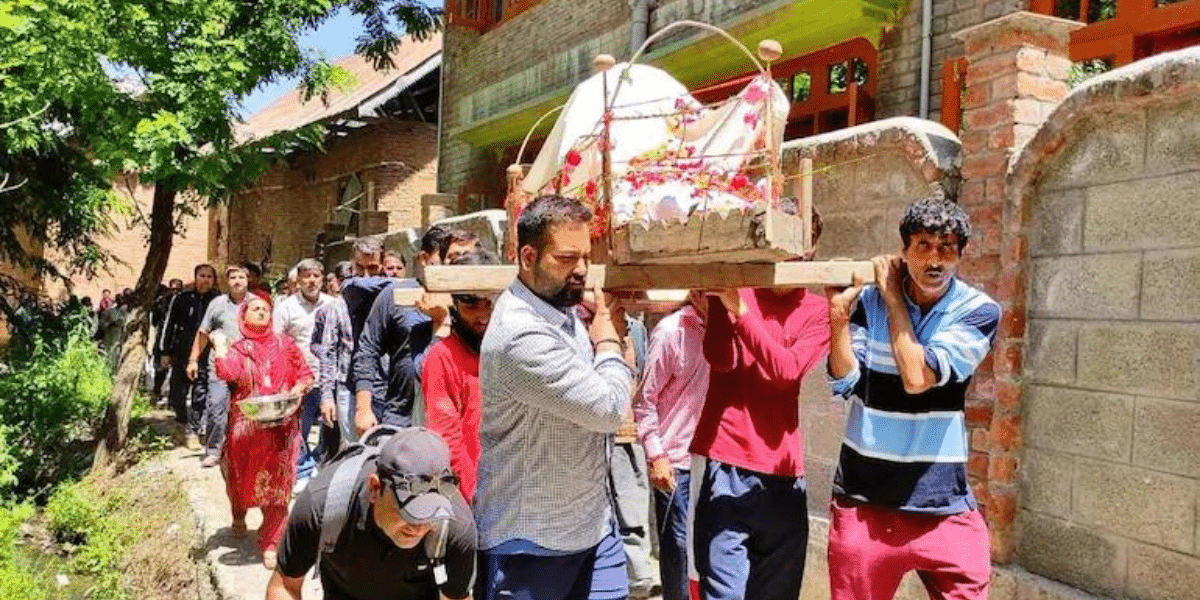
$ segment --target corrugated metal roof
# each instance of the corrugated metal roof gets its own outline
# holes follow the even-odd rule
[[[440,32],[423,41],[406,38],[391,57],[396,67],[389,70],[375,70],[368,59],[358,55],[349,55],[334,62],[354,76],[355,86],[348,91],[330,90],[327,105],[318,95],[303,103],[299,87],[276,100],[249,118],[237,128],[238,138],[244,142],[262,138],[277,132],[296,128],[342,115],[349,117],[368,116],[377,107],[440,65],[442,38]]]

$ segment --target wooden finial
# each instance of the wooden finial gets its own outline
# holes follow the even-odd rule
[[[764,39],[759,44],[757,48],[757,53],[759,58],[767,62],[772,62],[778,59],[782,56],[783,52],[782,46],[778,41],[770,39]]]
[[[609,70],[616,64],[616,60],[612,55],[606,54],[599,54],[593,60],[593,66],[597,72],[601,72]]]

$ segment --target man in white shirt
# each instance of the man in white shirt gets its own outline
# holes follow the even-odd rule
[[[315,323],[315,315],[318,310],[333,301],[333,297],[321,292],[324,276],[323,266],[319,261],[309,258],[299,262],[296,267],[299,285],[299,290],[281,300],[274,310],[274,327],[277,333],[291,337],[296,343],[313,373],[319,372],[320,366],[318,358],[310,351]],[[304,396],[301,407],[301,450],[298,464],[297,481],[307,479],[316,463],[319,452],[315,452],[308,445],[309,433],[319,414],[320,390],[315,386]]]

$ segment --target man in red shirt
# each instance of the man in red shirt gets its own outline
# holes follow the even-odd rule
[[[798,289],[711,290],[703,349],[711,368],[709,386],[690,450],[704,460],[692,468],[693,477],[700,476],[693,526],[693,551],[702,599],[795,600],[800,594],[808,532],[803,436],[799,428],[799,395],[801,378],[822,360],[829,348],[828,304],[823,296]],[[813,241],[820,235],[820,221],[814,214]]]
[[[493,298],[467,294],[452,294],[451,334],[428,351],[423,367],[422,384],[424,393],[426,426],[441,435],[450,449],[452,467],[459,479],[459,486],[464,498],[470,503],[475,495],[476,469],[480,453],[480,441],[479,437],[481,406],[479,379],[480,346],[492,313]],[[496,257],[485,250],[478,249],[455,257],[450,265],[489,265],[498,264]]]

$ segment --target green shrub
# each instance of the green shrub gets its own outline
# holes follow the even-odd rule
[[[58,487],[50,498],[44,510],[45,523],[58,542],[74,549],[70,564],[74,573],[88,576],[95,582],[87,596],[94,600],[126,600],[129,596],[120,567],[122,554],[135,540],[137,528],[131,527],[125,518],[114,518],[123,505],[126,510],[130,507],[129,498],[122,498],[116,490],[106,496],[98,495],[85,480]]]
[[[25,504],[13,506],[0,506],[0,599],[45,600],[49,598],[46,585],[20,561],[16,555],[17,550],[16,545],[21,525],[33,516],[34,511],[31,505]]]
[[[10,352],[0,372],[0,422],[6,426],[0,433],[0,498],[44,498],[58,482],[76,480],[90,464],[92,437],[103,415],[112,384],[109,368],[82,327],[65,337],[50,336],[34,339],[17,352]]]

